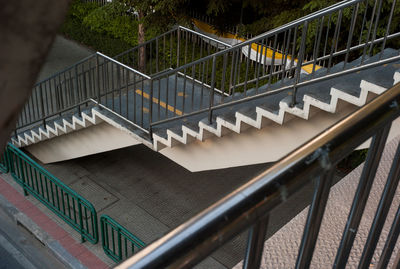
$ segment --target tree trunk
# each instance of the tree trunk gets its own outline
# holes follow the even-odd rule
[[[16,125],[17,118],[31,93],[32,87],[36,81],[37,76],[57,33],[59,27],[64,20],[65,15],[67,11],[69,0],[42,0],[38,1],[28,0],[20,0],[16,1],[2,1],[0,12],[0,34],[1,38],[0,47],[0,154],[2,154],[7,141]]]
[[[145,15],[146,14],[142,11],[138,11],[139,24],[138,27],[138,42],[139,44],[143,44],[145,41],[145,29],[143,19]],[[146,71],[146,48],[147,47],[143,46],[139,48],[139,71],[143,72],[144,74]]]

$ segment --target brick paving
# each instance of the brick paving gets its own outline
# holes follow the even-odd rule
[[[1,174],[0,177],[0,186],[1,194],[13,205],[21,212],[26,215],[43,230],[47,232],[53,239],[58,241],[70,254],[74,256],[85,266],[89,268],[97,268],[101,269],[106,268],[110,268],[110,266],[104,262],[83,244],[79,241],[72,237],[70,233],[66,232],[64,228],[59,225],[41,210],[36,207],[38,206],[31,202],[32,197],[25,197],[22,192],[22,187],[20,192],[16,190],[16,186],[12,186],[7,179],[8,175]]]

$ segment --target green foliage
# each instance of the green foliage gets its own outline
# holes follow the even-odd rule
[[[67,18],[73,18],[82,19],[94,10],[98,8],[100,6],[95,2],[83,2],[79,0],[73,0],[70,5],[69,12],[68,10]]]
[[[96,9],[83,18],[83,25],[89,28],[93,31],[110,36],[115,38],[120,39],[133,46],[137,45],[137,32],[138,22],[129,14],[126,6],[118,2],[113,2],[101,7]]]
[[[104,31],[98,31],[98,30],[83,24],[84,19],[93,12],[97,12],[101,7],[95,3],[87,2],[82,2],[79,0],[74,0],[71,4],[65,22],[60,28],[60,32],[67,37],[77,41],[96,50],[111,56],[118,54],[132,47],[132,45],[124,40],[109,34]]]
[[[60,32],[64,35],[69,38],[77,41],[97,51],[99,51],[107,55],[112,56],[116,55],[131,48],[131,45],[127,43],[122,40],[110,37],[106,35],[96,32],[85,26],[79,20],[72,18],[68,18],[61,27]]]

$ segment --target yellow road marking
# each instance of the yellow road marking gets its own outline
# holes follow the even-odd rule
[[[180,97],[184,96],[186,99],[188,95],[183,93],[184,92],[178,92],[178,96]]]
[[[161,107],[166,108],[170,111],[175,113],[180,116],[183,115],[182,111],[179,110],[174,108],[173,106],[169,105],[167,106],[165,102],[162,101],[157,99],[158,98],[153,97],[152,100],[155,103],[160,105]],[[149,99],[150,99],[149,93],[148,95],[147,93],[140,91],[142,90],[137,89],[136,92],[138,94],[143,96],[144,98]]]
[[[240,40],[242,42],[246,41],[246,39],[239,37],[239,36],[228,33],[220,33],[217,31],[210,25],[204,22],[200,21],[196,19],[192,19],[192,20],[196,27],[197,27],[203,31],[224,38]],[[251,43],[251,49],[261,54],[267,58],[272,59],[274,55],[275,60],[276,59],[283,60],[284,56],[283,54],[273,50],[264,46],[261,46],[255,43]],[[314,64],[303,65],[302,69],[308,73],[312,73],[313,65]],[[315,65],[315,70],[317,70],[321,68],[321,66],[317,65]],[[292,60],[292,56],[287,56],[287,60]],[[297,63],[297,59],[293,60]]]

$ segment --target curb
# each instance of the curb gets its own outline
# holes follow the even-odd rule
[[[81,262],[69,253],[58,241],[54,239],[47,233],[43,230],[27,216],[21,212],[2,195],[0,193],[0,206],[8,216],[14,220],[16,224],[25,227],[29,231],[42,243],[52,252],[57,259],[65,265],[70,268],[77,269],[88,269]]]

